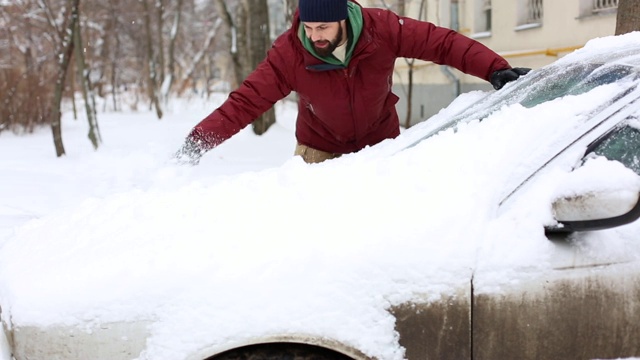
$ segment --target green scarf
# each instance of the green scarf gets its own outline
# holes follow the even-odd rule
[[[315,51],[312,42],[306,35],[304,29],[304,25],[300,23],[298,34],[301,41],[306,50],[310,52],[315,57],[327,63],[335,65],[342,65],[347,66],[350,60],[363,28],[363,22],[362,9],[356,4],[349,1],[348,4],[348,27],[347,31],[348,33],[348,41],[344,63],[332,55],[325,57],[318,55]]]

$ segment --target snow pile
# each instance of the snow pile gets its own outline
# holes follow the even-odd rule
[[[472,274],[482,272],[483,278],[476,291],[495,291],[547,268],[551,249],[541,227],[552,219],[550,203],[559,190],[552,186],[522,194],[527,206],[516,206],[498,216],[498,205],[518,177],[528,173],[539,159],[531,158],[531,149],[554,146],[554,133],[579,127],[585,118],[573,114],[575,108],[591,109],[618,89],[613,85],[527,109],[519,105],[507,106],[481,122],[477,120],[440,133],[410,149],[400,150],[447,117],[486,95],[479,92],[466,94],[428,122],[405,132],[400,138],[330,162],[310,166],[293,157],[295,105],[278,103],[279,123],[263,137],[252,136],[249,128],[204,157],[198,168],[178,167],[166,161],[192,126],[214,107],[177,103],[160,123],[149,114],[103,114],[100,119],[105,146],[96,153],[89,152],[82,125],[64,116],[67,149],[77,149],[64,159],[52,159],[48,132],[25,138],[1,133],[0,152],[4,186],[1,207],[13,219],[3,224],[0,242],[0,304],[18,325],[91,325],[103,322],[153,320],[145,357],[171,360],[213,344],[222,348],[255,336],[303,333],[335,339],[382,359],[403,359],[392,317],[386,310],[392,305],[417,299],[434,301],[468,286]],[[628,254],[640,254],[640,248],[631,233],[639,231],[635,225],[603,234],[616,234]],[[568,173],[563,169],[549,173],[549,184],[555,184]],[[593,48],[606,45],[604,40],[594,41]]]

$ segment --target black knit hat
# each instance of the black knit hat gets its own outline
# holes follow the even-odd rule
[[[300,20],[303,22],[337,22],[347,18],[347,0],[299,0],[299,10]]]

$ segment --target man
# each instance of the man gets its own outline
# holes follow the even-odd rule
[[[290,29],[277,38],[266,57],[222,105],[194,127],[176,156],[179,161],[197,165],[201,156],[238,132],[292,91],[296,91],[299,98],[296,132],[297,146],[294,152],[309,163],[319,162],[353,152],[399,135],[399,121],[395,106],[399,98],[392,92],[392,78],[396,57],[415,58],[451,66],[463,72],[490,81],[495,90],[527,73],[529,69],[511,67],[507,61],[480,43],[448,29],[426,22],[399,16],[390,11],[362,7],[353,0],[299,0],[299,6]]]

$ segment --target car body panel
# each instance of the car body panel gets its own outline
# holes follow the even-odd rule
[[[620,264],[604,264],[599,266],[564,268],[551,271],[535,279],[504,290],[501,294],[475,294],[473,308],[473,359],[603,359],[631,357],[640,355],[640,343],[638,339],[640,328],[640,275],[636,265]]]
[[[403,304],[391,310],[397,319],[397,330],[408,359],[599,359],[633,357],[640,355],[640,343],[636,340],[640,330],[640,276],[635,266],[605,264],[598,266],[592,266],[556,269],[537,278],[505,289],[497,294],[472,294],[473,304],[463,297],[455,297],[436,302]]]
[[[414,301],[393,306],[390,311],[396,318],[396,330],[399,335],[399,342],[406,350],[406,359],[471,359],[472,351],[471,314],[472,284],[470,279],[468,288],[462,288],[454,295],[446,296],[436,301],[422,302]]]
[[[3,322],[0,322],[0,359],[10,359],[12,350],[13,349],[12,342],[10,342],[8,335]]]
[[[148,325],[152,324],[148,321],[137,321],[133,322],[105,323],[97,325],[88,325],[84,327],[70,326],[53,326],[49,327],[31,326],[17,326],[10,331],[13,347],[14,356],[18,359],[80,360],[93,359],[118,360],[129,360],[137,357],[144,350],[149,333]]]
[[[7,332],[11,337],[11,347],[16,359],[43,360],[84,360],[88,359],[121,360],[128,360],[137,358],[144,352],[152,321],[137,321],[133,322],[103,323],[98,326],[88,326],[81,328],[73,326],[55,326],[49,327],[27,326],[19,326]],[[303,344],[330,350],[356,360],[375,360],[353,347],[329,338],[305,334],[275,334],[268,337],[249,338],[241,341],[232,342],[223,346],[217,345],[202,349],[192,354],[185,356],[185,360],[199,360],[213,358],[230,350],[259,345],[280,344]]]

